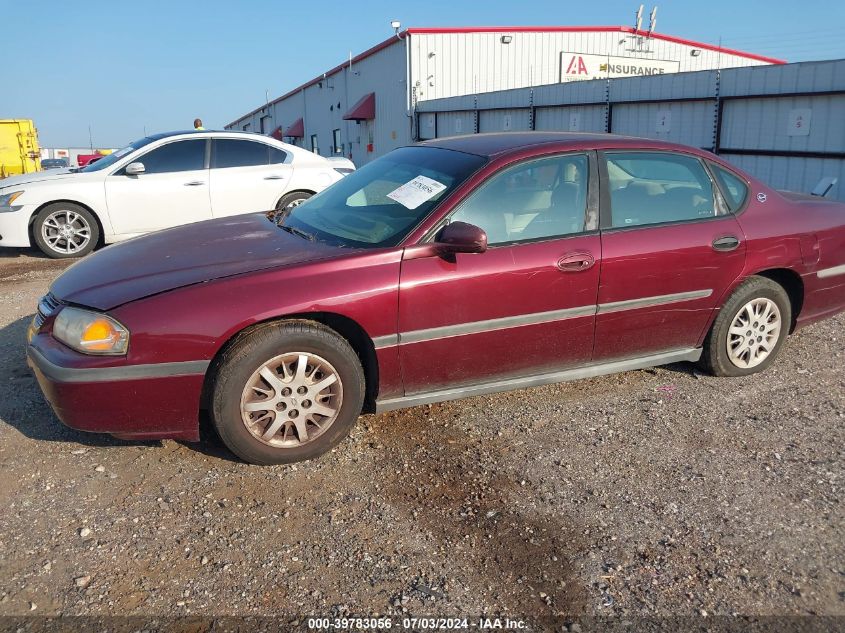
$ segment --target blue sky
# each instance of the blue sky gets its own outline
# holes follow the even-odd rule
[[[483,1],[441,0],[340,2],[275,0],[169,0],[45,2],[0,1],[0,14],[4,25],[0,48],[0,118],[34,118],[44,147],[87,146],[90,124],[95,147],[121,146],[150,132],[187,128],[199,115],[209,128],[219,128],[264,101],[266,89],[273,98],[343,61],[350,51],[357,54],[391,35],[390,21],[397,18],[405,26],[536,25],[589,25],[630,24],[639,1],[491,0]],[[740,49],[794,61],[845,58],[845,3],[821,0],[750,2],[735,0],[667,0],[659,3],[657,31],[669,34]]]

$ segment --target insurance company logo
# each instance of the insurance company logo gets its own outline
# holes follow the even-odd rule
[[[568,81],[598,78],[609,78],[660,75],[667,73],[676,72],[680,69],[680,62],[672,60],[665,60],[643,59],[632,57],[625,57],[567,52],[563,51],[561,55],[561,81]]]
[[[588,75],[589,72],[585,63],[582,55],[573,55],[569,63],[566,73],[568,75]]]

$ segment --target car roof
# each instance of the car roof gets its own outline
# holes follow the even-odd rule
[[[220,135],[228,137],[235,136],[242,136],[252,138],[267,140],[277,140],[267,135],[253,132],[249,132],[225,130],[214,130],[206,129],[202,130],[190,129],[192,130],[170,131],[147,135],[146,139],[159,140],[175,136],[188,135]]]
[[[669,149],[700,153],[697,149],[682,145],[656,140],[603,133],[548,132],[539,131],[531,132],[515,132],[483,133],[441,138],[422,142],[417,145],[454,150],[492,158],[522,151],[528,148],[547,145],[562,146],[571,146],[573,150],[593,146],[604,149],[611,148]]]

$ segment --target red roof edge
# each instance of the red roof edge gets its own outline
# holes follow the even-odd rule
[[[280,141],[283,140],[283,130],[282,126],[278,126],[271,132],[270,136]]]
[[[299,118],[290,126],[285,130],[283,136],[291,137],[300,138],[304,137],[304,123],[303,118]]]
[[[343,120],[352,120],[356,121],[367,120],[371,120],[375,119],[375,93],[372,92],[365,95],[354,104],[347,113],[342,116]]]
[[[699,48],[743,57],[773,64],[783,64],[788,63],[783,60],[699,42],[655,32],[649,32],[626,26],[497,26],[493,27],[416,27],[407,29],[408,34],[439,34],[462,33],[478,33],[561,32],[620,32],[636,34]]]
[[[728,48],[721,47],[654,32],[648,32],[625,26],[495,26],[491,27],[413,27],[394,35],[356,56],[352,58],[351,63],[354,64],[402,40],[409,35],[416,34],[487,33],[550,32],[618,32],[636,34],[694,47],[743,57],[771,64],[786,64],[786,61]],[[286,93],[266,104],[251,111],[225,126],[228,127],[263,110],[270,105],[275,104],[335,74],[350,65],[349,61],[345,61],[330,70]]]

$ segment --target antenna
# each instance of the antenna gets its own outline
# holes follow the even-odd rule
[[[635,31],[640,31],[642,22],[642,14],[644,9],[644,5],[642,3],[635,15]]]
[[[652,10],[650,14],[649,34],[655,31],[656,25],[656,16],[658,8],[656,4]]]

